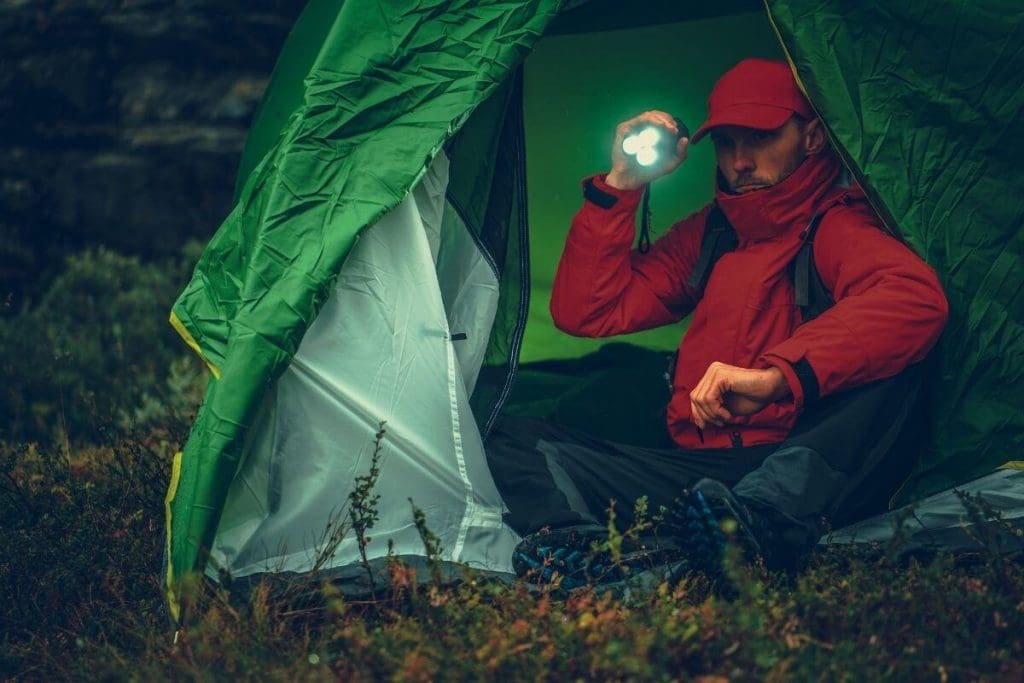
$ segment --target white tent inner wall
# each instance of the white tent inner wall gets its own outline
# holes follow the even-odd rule
[[[237,577],[266,572],[304,572],[313,568],[336,524],[349,524],[348,501],[357,476],[368,474],[379,424],[386,422],[377,487],[379,520],[369,533],[368,560],[385,557],[390,540],[395,556],[425,554],[408,499],[424,511],[428,528],[441,539],[443,559],[490,571],[511,572],[511,554],[518,537],[501,519],[505,509],[487,466],[482,440],[468,402],[482,363],[498,301],[498,279],[469,232],[445,199],[449,161],[442,152],[409,197],[358,239],[339,274],[333,292],[305,336],[294,359],[265,401],[246,447],[244,463],[231,484],[206,571],[214,579],[220,568]],[[349,532],[321,568],[345,567],[361,561],[355,534]]]

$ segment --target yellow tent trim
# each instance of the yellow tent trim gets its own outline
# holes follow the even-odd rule
[[[166,590],[169,610],[173,619],[177,622],[180,617],[180,605],[174,585],[174,578],[172,548],[172,517],[171,506],[176,495],[180,479],[181,465],[183,455],[180,451],[175,454],[172,465],[171,479],[165,501],[166,539],[167,563]]]
[[[769,22],[783,51],[798,86],[820,119],[820,114],[808,94],[806,87],[797,71],[794,60],[783,39],[780,31],[775,21],[769,5],[769,0],[763,0]]]
[[[799,74],[791,54],[775,21],[767,0],[763,0],[769,22],[783,51],[795,81],[799,88],[819,119],[825,124],[825,121],[809,94],[805,84]],[[844,155],[840,153],[838,156],[852,177],[857,177],[857,175]],[[834,149],[841,150],[827,123],[824,127]]]
[[[190,348],[192,348],[195,352],[206,364],[215,378],[219,380],[221,377],[221,372],[219,368],[205,357],[199,345],[174,311],[172,311],[169,320],[172,326]]]
[[[1024,460],[1017,460],[1015,461],[1009,461],[1000,466],[998,469],[1003,469],[1024,470]]]

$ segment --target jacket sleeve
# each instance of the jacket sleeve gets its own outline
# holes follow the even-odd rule
[[[939,280],[933,270],[909,248],[877,227],[877,219],[867,206],[842,206],[829,212],[823,220],[814,243],[814,263],[824,284],[833,294],[836,304],[816,318],[798,327],[792,337],[763,354],[761,362],[778,367],[787,378],[798,409],[820,397],[898,374],[909,365],[921,361],[937,342],[948,317],[948,304]]]
[[[685,283],[698,257],[707,208],[676,224],[644,254],[631,250],[636,230],[635,213],[642,196],[642,190],[624,191],[607,186],[602,175],[584,180],[586,201],[573,220],[554,280],[550,309],[555,325],[563,331],[576,336],[600,337],[644,330],[678,321],[690,312],[696,303]]]

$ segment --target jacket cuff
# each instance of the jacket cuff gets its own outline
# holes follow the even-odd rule
[[[798,411],[817,402],[820,397],[820,386],[816,375],[807,359],[801,355],[797,358],[789,359],[774,353],[762,355],[761,361],[780,370],[785,378],[790,388],[795,406]]]
[[[583,179],[582,184],[584,197],[588,202],[606,210],[613,208],[620,210],[635,211],[643,196],[643,188],[632,190],[616,189],[605,182],[606,174],[599,174]]]

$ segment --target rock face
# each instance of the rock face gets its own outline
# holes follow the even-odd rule
[[[187,239],[209,237],[229,211],[238,161],[248,126],[284,39],[304,3],[297,0],[0,0],[0,314],[13,312],[32,301],[62,267],[66,253],[97,244],[150,260],[177,252]]]

